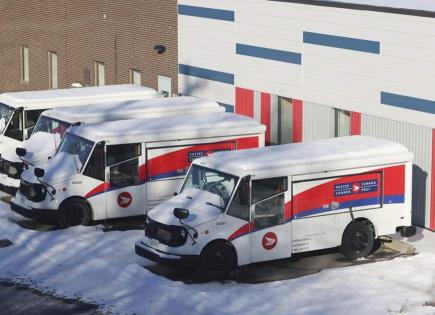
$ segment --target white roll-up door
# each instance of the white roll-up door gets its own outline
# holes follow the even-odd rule
[[[323,105],[308,102],[304,102],[303,107],[303,141],[313,140],[326,138],[330,138],[335,136],[335,112],[334,108]]]
[[[429,227],[430,223],[430,206],[431,180],[432,129],[411,124],[363,114],[361,118],[361,131],[363,135],[371,136],[390,140],[398,142],[404,145],[415,154],[413,172],[413,200],[412,204],[413,208],[413,224],[425,227]]]

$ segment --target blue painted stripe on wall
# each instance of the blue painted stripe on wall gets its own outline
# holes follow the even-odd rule
[[[380,54],[380,42],[376,41],[366,40],[325,34],[309,32],[303,32],[303,43],[325,46],[350,50],[371,53],[376,54]]]
[[[234,105],[224,104],[226,103],[217,102],[220,106],[224,107],[226,112],[233,113],[234,113]]]
[[[435,101],[412,97],[402,95],[386,92],[381,92],[381,103],[387,105],[388,105],[414,110],[428,113],[435,114]]]
[[[237,43],[236,46],[236,54],[248,56],[265,59],[272,60],[300,65],[302,57],[300,53],[267,48],[256,46],[248,45]]]
[[[217,71],[204,68],[197,67],[183,64],[179,64],[179,73],[182,74],[196,77],[209,80],[225,83],[230,84],[234,84],[234,76],[233,74]]]
[[[184,5],[179,4],[178,7],[178,14],[183,15],[199,17],[219,20],[235,22],[235,16],[234,11],[225,10],[194,6]]]

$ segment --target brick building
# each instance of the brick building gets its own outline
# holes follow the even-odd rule
[[[106,0],[77,0],[71,1],[61,0],[2,0],[0,6],[0,92],[24,90],[34,90],[69,87],[73,83],[79,83],[83,85],[137,83],[155,88],[167,90],[171,93],[177,93],[177,2],[173,0],[134,0],[128,1]]]

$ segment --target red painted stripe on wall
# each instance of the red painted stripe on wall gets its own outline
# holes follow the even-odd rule
[[[303,103],[301,100],[293,99],[293,103],[292,101],[293,107],[293,143],[302,142],[303,126]]]
[[[270,137],[271,117],[271,95],[267,93],[261,93],[261,123],[266,126],[265,139],[265,141],[266,145],[270,145]]]
[[[350,131],[351,135],[361,135],[361,113],[355,112],[351,112],[351,129]]]
[[[435,129],[433,129],[432,132],[432,158],[431,179],[431,210],[430,208],[431,213],[431,217],[430,228],[435,231]]]
[[[236,87],[236,96],[235,113],[238,114],[244,115],[250,117],[254,117],[254,91],[252,90]]]

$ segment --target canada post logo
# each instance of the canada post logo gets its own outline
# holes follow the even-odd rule
[[[339,184],[334,185],[334,197],[343,196],[356,194],[374,192],[378,191],[378,182],[377,178],[372,180],[356,181],[351,183],[347,183]]]
[[[216,149],[214,150],[208,150],[196,151],[192,151],[188,152],[188,159],[189,163],[198,158],[210,155],[210,154],[220,152],[230,151],[230,149]]]

